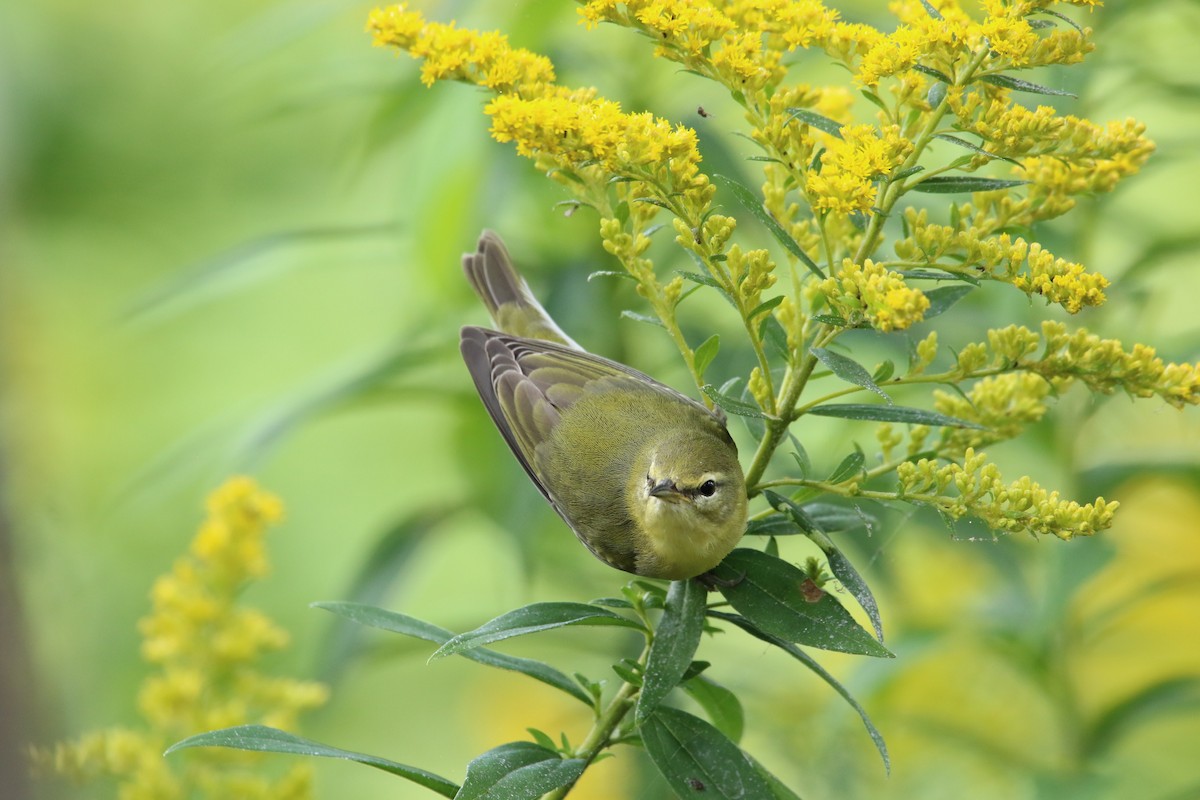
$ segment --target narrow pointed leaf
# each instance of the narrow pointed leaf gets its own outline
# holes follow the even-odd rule
[[[1015,91],[1052,96],[1062,96],[1074,98],[1078,96],[1071,92],[1040,85],[1002,74],[982,76],[982,81]]]
[[[716,728],[700,718],[674,708],[661,707],[640,728],[643,744],[653,763],[679,798],[702,798],[706,800],[774,800],[774,796],[766,782],[740,749]]]
[[[803,533],[801,529],[791,517],[781,514],[774,514],[764,518],[749,521],[744,535],[764,535],[769,536],[792,535]]]
[[[809,270],[819,277],[826,277],[820,268],[771,214],[765,208],[755,193],[734,179],[718,174],[713,177],[729,189],[741,205],[761,222],[784,247],[788,251],[804,264]]]
[[[608,271],[603,270],[590,273],[587,277],[588,282],[598,278],[610,278],[630,280],[636,282],[636,277],[625,271]]]
[[[870,390],[882,397],[889,404],[893,403],[891,399],[875,382],[868,371],[860,364],[844,355],[828,349],[811,347],[810,352],[822,362],[836,376],[847,382]]]
[[[822,548],[825,553],[831,572],[855,598],[866,613],[872,624],[877,639],[882,643],[884,639],[881,619],[878,605],[870,589],[861,576],[841,551],[835,547],[828,549]]]
[[[761,303],[749,312],[747,316],[747,320],[752,320],[757,316],[773,309],[781,303],[784,299],[784,295],[778,295]]]
[[[984,426],[931,411],[902,406],[871,404],[826,404],[809,409],[807,413],[816,415],[849,419],[927,425],[937,427],[955,427],[985,430]]]
[[[655,710],[670,691],[676,687],[691,664],[702,634],[707,591],[697,580],[678,580],[672,582],[668,591],[664,612],[650,647],[635,716],[639,724],[645,721]]]
[[[829,483],[840,483],[854,477],[860,473],[865,462],[865,458],[862,452],[856,450],[845,457],[826,480]]]
[[[791,500],[771,490],[763,490],[763,496],[775,509],[784,513],[799,529],[801,533],[815,533],[820,532],[820,528],[815,523],[800,506]]]
[[[1053,16],[1073,27],[1076,31],[1082,35],[1084,31],[1081,25],[1069,17],[1059,12],[1046,9],[1039,9],[1029,12],[1032,14],[1037,14]]]
[[[466,779],[455,800],[536,800],[546,793],[577,781],[587,764],[581,759],[563,759],[559,753],[532,742],[511,742],[492,749],[472,760],[468,765]]]
[[[713,334],[698,347],[696,349],[694,353],[694,361],[697,374],[702,378],[706,370],[718,353],[720,344],[720,339],[718,334]]]
[[[971,285],[957,285],[940,287],[923,292],[929,301],[929,306],[924,315],[926,321],[943,313],[975,289]]]
[[[953,84],[954,80],[944,73],[936,69],[920,64],[915,64],[912,69],[935,78],[945,84]]]
[[[312,605],[360,624],[403,635],[424,640],[441,646],[454,637],[452,633],[435,625],[398,613],[363,604],[343,602],[319,602]],[[563,691],[587,705],[592,705],[592,699],[571,679],[551,666],[535,660],[517,657],[480,647],[458,652],[464,657],[481,664],[520,673]]]
[[[930,17],[938,21],[943,21],[944,19],[943,15],[927,0],[921,0],[922,5]]]
[[[955,176],[935,176],[923,180],[910,186],[910,190],[925,193],[967,193],[993,191],[1017,187],[1031,183],[1024,180],[996,179],[968,176],[959,177]]]
[[[711,384],[705,384],[702,388],[703,392],[727,413],[742,416],[762,419],[767,417],[757,405],[740,400],[724,394]]]
[[[773,800],[803,800],[798,795],[783,783],[778,777],[773,774],[750,754],[746,753],[747,758],[767,783],[772,793]]]
[[[709,616],[733,623],[751,635],[784,651],[803,664],[816,674],[840,695],[859,715],[882,758],[886,770],[890,773],[890,759],[884,738],[864,709],[848,691],[828,672],[802,649],[791,643],[765,632],[740,615],[710,610]]]
[[[765,343],[784,360],[790,359],[790,349],[788,344],[786,332],[777,318],[773,315],[766,315],[761,322],[758,329],[759,339]]]
[[[731,552],[713,571],[722,584],[719,590],[737,611],[763,630],[784,640],[835,651],[879,657],[892,657],[891,653],[862,628],[831,594],[824,591],[814,603],[801,590],[810,580],[801,570],[782,560],[751,549],[739,548]]]
[[[695,677],[682,684],[682,690],[703,708],[713,725],[734,743],[740,742],[744,729],[744,712],[738,696],[728,689],[704,677]]]
[[[504,614],[471,631],[455,636],[444,644],[430,657],[431,661],[462,652],[508,638],[570,626],[618,626],[642,630],[641,624],[629,618],[593,605],[570,602],[548,602],[529,605]]]
[[[171,746],[163,755],[168,755],[178,750],[194,747],[223,747],[241,750],[343,759],[367,765],[404,778],[427,788],[446,798],[454,798],[460,787],[452,781],[418,768],[370,755],[344,750],[299,737],[277,729],[259,725],[245,725],[213,731],[189,737]]]
[[[660,327],[665,328],[665,325],[656,317],[654,317],[629,310],[622,310],[620,316],[631,320]]]
[[[852,530],[862,527],[869,528],[877,524],[879,520],[872,515],[857,507],[850,508],[823,502],[805,503],[802,507],[809,516],[826,533]]]
[[[844,124],[810,110],[799,108],[787,108],[790,115],[788,122],[795,119],[835,137],[839,139],[843,138],[840,129]]]
[[[935,138],[943,140],[954,144],[990,158],[1002,160],[1014,164],[1021,163],[1014,159],[990,152],[968,141],[952,135],[951,134],[935,134]]]

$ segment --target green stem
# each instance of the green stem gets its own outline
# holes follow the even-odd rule
[[[902,184],[893,182],[885,184],[881,191],[882,196],[878,205],[880,212],[872,215],[866,232],[854,257],[854,262],[860,264],[877,248],[884,223],[889,216],[891,211],[906,189]],[[949,101],[945,99],[933,110],[918,136],[911,153],[896,171],[902,172],[916,165],[936,133],[939,125],[949,108]],[[955,80],[955,86],[962,86],[969,82],[985,59],[989,51],[985,45],[972,59],[964,70]]]
[[[795,420],[794,408],[818,361],[810,352],[805,352],[797,368],[788,372],[781,390],[782,399],[778,406],[778,418],[767,420],[765,433],[756,451],[746,476],[747,491],[749,496],[754,497],[760,490],[758,483],[791,422]],[[814,335],[814,347],[822,347],[838,335],[839,329],[823,324]]]
[[[612,736],[629,711],[633,709],[640,688],[625,681],[607,706],[598,714],[583,742],[571,753],[570,757],[584,760],[584,771],[606,747],[612,744]],[[563,800],[575,785],[574,781],[543,796],[541,800]],[[648,633],[645,647],[637,662],[644,667],[653,638],[652,634]]]

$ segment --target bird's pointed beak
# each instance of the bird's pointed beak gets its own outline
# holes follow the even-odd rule
[[[679,502],[684,499],[683,494],[679,492],[674,482],[669,479],[664,479],[656,483],[652,484],[648,490],[648,495],[667,502]]]

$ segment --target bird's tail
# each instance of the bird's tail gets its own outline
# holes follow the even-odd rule
[[[463,255],[463,268],[468,280],[487,308],[496,326],[505,333],[523,337],[551,341],[577,349],[583,349],[563,332],[532,294],[523,278],[518,274],[502,241],[494,231],[486,230],[480,236],[476,252]]]

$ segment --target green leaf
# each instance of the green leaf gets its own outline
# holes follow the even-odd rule
[[[836,327],[849,327],[849,322],[840,316],[829,314],[814,314],[811,318],[816,321],[826,324],[832,325]]]
[[[719,587],[722,594],[738,612],[764,631],[787,641],[805,644],[828,650],[879,657],[893,657],[891,653],[862,628],[831,594],[824,591],[814,603],[802,592],[802,586],[811,581],[801,570],[782,560],[751,549],[739,548],[732,552],[712,571],[721,583]]]
[[[614,210],[614,218],[620,222],[622,226],[628,221],[630,210],[629,203],[623,199],[622,201],[618,203]]]
[[[929,306],[924,315],[926,321],[943,313],[974,290],[974,286],[966,285],[940,287],[923,292],[929,301]]]
[[[925,193],[955,193],[982,192],[1000,190],[1025,185],[1031,182],[1023,180],[997,179],[969,176],[934,176],[914,184],[909,188],[914,191]]]
[[[713,334],[694,351],[694,362],[697,375],[702,378],[706,370],[717,354],[719,349],[720,341],[718,334]]]
[[[863,88],[859,93],[867,100],[878,107],[890,118],[891,114],[891,110],[886,105],[882,99],[874,92]]]
[[[930,411],[908,407],[873,404],[826,404],[809,409],[807,413],[822,416],[850,419],[926,425],[937,427],[955,427],[985,430],[985,427],[971,422]]]
[[[860,451],[856,450],[845,457],[826,480],[827,483],[840,483],[859,475],[862,471],[865,461],[864,454]]]
[[[620,316],[629,319],[639,322],[657,326],[665,329],[663,322],[656,317],[654,317],[638,313],[631,310],[622,310]]]
[[[606,271],[602,270],[593,272],[588,275],[586,280],[590,282],[595,279],[600,278],[609,278],[624,279],[637,282],[637,278],[629,273],[624,271]]]
[[[674,213],[674,210],[669,203],[661,199],[652,197],[641,197],[635,199],[634,202],[638,202],[656,206],[665,210]]]
[[[824,364],[836,376],[847,382],[870,390],[882,397],[888,404],[892,404],[891,398],[875,383],[870,374],[862,365],[851,359],[834,351],[823,348],[810,348],[810,352]]]
[[[435,625],[398,613],[358,603],[340,602],[316,602],[312,606],[323,609],[360,624],[403,635],[428,641],[440,646],[454,637],[452,633]],[[461,651],[459,655],[481,664],[520,673],[565,692],[587,705],[592,705],[592,699],[573,681],[564,674],[542,662],[508,655],[484,648],[475,648]]]
[[[784,295],[778,295],[761,303],[749,312],[746,319],[751,321],[756,317],[777,307],[784,299]]]
[[[710,609],[709,616],[731,622],[749,634],[784,651],[803,664],[816,674],[840,695],[860,716],[883,761],[886,770],[890,773],[890,758],[883,737],[864,709],[846,689],[837,680],[809,655],[798,647],[758,628],[750,620],[738,615]]]
[[[728,689],[704,677],[695,677],[682,684],[682,689],[703,708],[713,725],[734,743],[740,742],[744,729],[744,711],[736,694]]]
[[[729,189],[741,205],[761,222],[784,247],[818,277],[826,277],[820,268],[770,213],[765,208],[754,192],[737,181],[724,175],[716,174],[714,178]]]
[[[432,661],[508,638],[570,626],[617,626],[643,630],[641,624],[629,618],[593,605],[570,602],[546,602],[529,605],[501,615],[472,631],[455,636],[444,644],[430,657]]]
[[[1046,9],[1038,9],[1030,12],[1032,14],[1037,14],[1053,16],[1073,27],[1076,31],[1082,35],[1084,31],[1080,24],[1062,13]]]
[[[642,741],[651,760],[678,797],[718,800],[774,800],[770,788],[742,751],[716,728],[700,718],[674,708],[660,707],[658,711],[640,727]]]
[[[807,109],[791,107],[786,109],[790,115],[785,124],[796,118],[811,127],[818,129],[839,139],[843,138],[840,130],[843,124],[832,119]]]
[[[852,530],[862,527],[871,528],[878,523],[878,519],[859,508],[848,508],[838,505],[820,502],[805,503],[802,507],[819,528],[827,533]]]
[[[532,742],[517,741],[500,745],[478,756],[468,764],[465,781],[455,800],[536,800],[546,793],[575,782],[586,768],[586,762],[581,759],[563,759],[559,753]]]
[[[866,613],[872,624],[877,639],[882,643],[884,639],[881,619],[877,602],[865,581],[841,551],[830,543],[829,549],[822,547],[832,573],[855,598]]]
[[[988,83],[1012,90],[1042,95],[1071,97],[1077,99],[1077,95],[1071,92],[1040,85],[1002,74],[984,75],[981,80]]]
[[[788,787],[776,776],[769,771],[749,753],[745,753],[747,758],[767,783],[772,793],[773,800],[802,800],[797,794]]]
[[[1014,159],[993,153],[982,148],[968,141],[949,134],[939,133],[941,134],[935,134],[934,138],[943,140],[993,159],[999,159],[1010,163],[1019,165],[1021,163]]]
[[[800,532],[806,534],[820,532],[820,528],[815,523],[800,506],[791,500],[771,490],[763,490],[763,496],[774,508],[787,516],[799,528]]]
[[[912,69],[935,78],[947,85],[954,83],[953,79],[944,73],[930,67],[920,64],[915,64]]]
[[[743,535],[764,535],[769,536],[792,535],[804,532],[790,516],[782,514],[774,514],[763,518],[750,521]]]
[[[796,524],[822,551],[826,555],[830,568],[834,575],[856,599],[867,614],[881,644],[883,640],[882,624],[877,604],[869,588],[865,582],[816,521],[808,514],[806,509],[789,499],[769,490],[764,490],[763,495],[773,507],[786,513],[794,520]]]
[[[740,416],[765,419],[766,415],[755,405],[729,396],[721,392],[711,384],[706,384],[700,388],[708,397],[727,413]]]
[[[893,376],[895,369],[894,361],[886,360],[878,365],[875,372],[872,375],[872,379],[877,383],[884,382]]]
[[[939,21],[943,21],[944,19],[943,15],[927,0],[921,0],[921,3],[930,17],[935,20]]]
[[[677,270],[677,274],[692,282],[716,288],[723,292],[725,291],[721,284],[715,279],[708,275],[701,273]]]
[[[766,315],[760,323],[758,330],[759,339],[765,343],[785,361],[791,357],[786,332],[777,318],[773,315]]]
[[[698,647],[703,629],[707,590],[696,580],[677,580],[670,584],[664,611],[650,647],[635,715],[636,720],[640,725],[656,710],[662,701],[679,683],[688,668]]]
[[[281,753],[306,756],[344,759],[367,765],[404,778],[427,788],[447,798],[454,798],[460,787],[453,782],[430,772],[378,757],[332,747],[273,728],[259,725],[245,725],[204,733],[189,737],[171,746],[163,755],[168,755],[178,750],[194,747],[223,747],[249,751]]]

